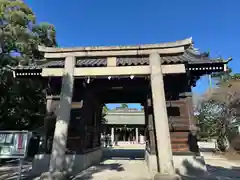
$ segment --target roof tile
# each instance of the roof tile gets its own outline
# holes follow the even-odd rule
[[[224,62],[221,60],[216,60],[210,59],[206,53],[199,53],[194,50],[189,48],[184,53],[172,55],[165,55],[161,57],[164,64],[175,64],[179,63],[198,64],[203,64],[207,63],[208,64]],[[147,56],[124,56],[120,57],[117,57],[117,66],[130,66],[145,65],[149,65],[149,57]],[[77,59],[76,66],[77,67],[96,67],[107,66],[107,58],[80,58],[82,59]],[[12,69],[17,70],[19,69],[24,70],[31,70],[33,69],[40,70],[44,67],[53,68],[60,68],[64,67],[64,62],[63,60],[60,60],[56,61],[51,61],[41,65],[19,66]]]
[[[172,55],[165,55],[161,57],[163,63],[166,64],[188,63],[191,64],[198,64],[209,63],[218,62],[220,61],[213,60],[206,56],[202,54],[196,54],[190,50],[186,50],[184,53]],[[149,58],[147,57],[135,56],[137,57],[118,57],[117,60],[117,66],[130,66],[145,65],[149,65]]]
[[[76,65],[78,67],[94,67],[107,66],[107,59],[105,58],[94,58],[90,59],[78,59]]]

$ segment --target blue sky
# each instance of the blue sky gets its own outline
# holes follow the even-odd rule
[[[240,20],[240,13],[239,9],[240,5],[240,1],[214,0],[199,0],[197,1],[189,0],[123,0],[119,1],[105,0],[48,0],[24,0],[33,10],[36,14],[38,22],[48,22],[55,25],[57,33],[57,40],[60,46],[65,47],[73,46],[98,45],[118,45],[139,44],[164,42],[180,40],[192,36],[195,43],[195,47],[203,51],[210,51],[213,57],[221,56],[225,58],[232,56],[234,60],[231,62],[230,67],[233,68],[233,72],[239,72],[240,59]],[[203,77],[198,83],[196,88],[193,89],[194,92],[203,93],[207,87],[207,78]],[[111,108],[117,106],[112,104]],[[136,107],[136,105],[131,105],[131,107]]]

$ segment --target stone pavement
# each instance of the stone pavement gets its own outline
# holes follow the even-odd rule
[[[148,172],[147,167],[144,160],[144,145],[133,145],[119,146],[111,148],[104,149],[103,154],[105,158],[99,165],[93,166],[78,174],[73,180],[136,180],[151,180],[150,175]],[[213,155],[211,148],[207,148],[203,145],[200,145],[201,153],[204,157],[205,161],[208,171],[212,178],[210,179],[221,180],[240,180],[240,162],[236,161],[229,161],[219,156]],[[7,164],[9,165],[0,166],[0,180],[16,180],[17,176],[18,169],[17,164]],[[31,165],[27,162],[24,166],[25,176]],[[200,179],[198,178],[185,178],[186,180],[195,179]],[[29,180],[34,180],[32,178],[28,179]],[[25,180],[28,178],[23,178]],[[37,180],[38,178],[34,179]]]
[[[16,180],[18,178],[19,172],[19,162],[16,160],[12,160],[14,161],[7,162],[6,164],[2,165],[0,163],[0,180]],[[22,167],[22,174],[28,174],[28,173],[31,168],[31,162],[27,162],[27,160]]]
[[[94,166],[86,170],[75,177],[74,180],[149,180],[151,179],[144,161],[142,160],[104,160],[100,165]]]
[[[240,180],[240,162],[235,164],[235,163],[227,161],[228,160],[206,159],[205,160],[205,164],[206,162],[207,169],[211,176],[218,178],[216,179],[219,180]]]
[[[129,145],[125,146],[119,146],[107,149],[105,149],[103,153],[103,157],[105,158],[101,164],[91,167],[78,175],[73,179],[76,180],[130,180],[150,180],[151,178],[144,160],[144,146],[140,145]]]
[[[211,176],[216,177],[217,180],[240,180],[240,161],[232,161],[228,160],[221,156],[217,155],[213,153],[214,147],[214,143],[212,142],[200,142],[199,145],[200,151],[202,156],[204,157],[205,163],[207,167],[208,172]]]
[[[144,145],[139,145],[133,144],[135,145],[128,145],[113,147],[113,149],[104,149],[104,155],[106,159],[100,165],[94,166],[81,173],[73,179],[78,180],[86,179],[89,180],[123,180],[123,179],[130,180],[146,180],[151,179],[150,175],[148,172],[147,167],[144,161]],[[231,162],[221,157],[214,155],[209,147],[204,149],[204,147],[200,146],[201,150],[205,152],[201,153],[204,157],[208,172],[209,172],[209,179],[214,180],[240,180],[240,162]],[[200,178],[194,177],[181,177],[185,180],[198,179]]]

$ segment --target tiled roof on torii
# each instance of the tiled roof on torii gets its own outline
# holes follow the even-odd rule
[[[184,53],[168,54],[161,55],[161,57],[163,64],[179,64],[181,63],[193,65],[210,64],[221,64],[229,62],[219,58],[214,59],[210,58],[208,53],[202,53],[197,50],[193,47],[193,43],[191,38],[187,39],[170,43],[151,44],[147,45],[131,46],[107,46],[91,47],[69,48],[58,48],[44,47],[40,46],[39,49],[41,52],[48,53],[63,53],[79,51],[114,51],[144,49],[142,50],[150,49],[154,50],[160,48],[160,49],[178,47],[184,47]],[[19,66],[14,68],[14,70],[32,70],[37,69],[41,70],[43,68],[64,68],[64,59],[58,60],[60,59],[44,59],[40,61],[36,61],[36,63],[28,66]],[[116,57],[116,66],[132,66],[145,65],[149,65],[149,57],[145,55],[138,55],[128,56],[122,55]],[[107,66],[107,57],[77,57],[76,67],[102,67]]]

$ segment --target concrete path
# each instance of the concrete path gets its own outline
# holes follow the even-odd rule
[[[81,173],[74,179],[77,180],[87,179],[88,180],[98,180],[102,179],[111,180],[120,180],[124,179],[129,180],[134,179],[145,180],[151,179],[150,175],[148,172],[147,167],[144,161],[144,146],[136,145],[126,145],[122,146],[119,146],[112,149],[104,149],[104,155],[107,160],[103,161],[100,165],[92,167]],[[212,153],[212,147],[206,147],[200,146],[202,156],[204,157],[207,168],[209,175],[209,179],[214,180],[240,180],[240,162],[229,161],[223,158],[224,157],[217,156]],[[187,180],[200,179],[196,177],[194,178],[187,177],[183,180]]]
[[[205,159],[205,164],[206,162],[207,169],[211,176],[218,178],[216,179],[219,180],[240,180],[240,163],[236,164],[233,163],[226,160],[209,159]]]
[[[208,172],[211,176],[216,177],[217,180],[240,180],[240,161],[232,161],[228,160],[221,156],[213,153],[214,147],[215,149],[214,143],[204,142],[200,142],[199,145],[201,155],[204,157],[205,163],[207,167]]]
[[[151,178],[144,160],[144,146],[136,145],[129,145],[124,147],[120,146],[115,147],[111,149],[105,149],[103,153],[103,157],[105,158],[101,164],[96,166],[94,166],[86,170],[75,177],[74,180],[129,180],[150,180]]]
[[[151,180],[150,175],[148,172],[147,167],[144,160],[144,145],[135,145],[118,146],[113,148],[104,149],[103,154],[105,158],[99,165],[93,166],[82,172],[72,179],[74,180],[136,180]],[[200,145],[201,153],[205,160],[206,165],[207,169],[213,180],[240,180],[240,161],[231,161],[227,160],[220,156],[214,155],[211,148],[208,143],[208,145]],[[0,180],[17,180],[18,165],[13,163],[11,163],[0,167]],[[31,164],[25,163],[23,170],[27,176],[27,171],[31,168]],[[186,178],[186,180],[193,179],[195,178]],[[28,180],[34,179],[29,177]],[[26,180],[27,178],[22,178]],[[198,177],[194,179],[199,179]]]
[[[16,160],[12,160],[14,161],[7,162],[3,165],[0,165],[0,180],[17,180],[17,179],[19,175],[19,162]],[[30,172],[31,166],[31,162],[24,162],[23,166],[22,167],[22,174],[28,174],[29,170]],[[24,179],[24,175],[22,175],[23,178],[21,179]]]

